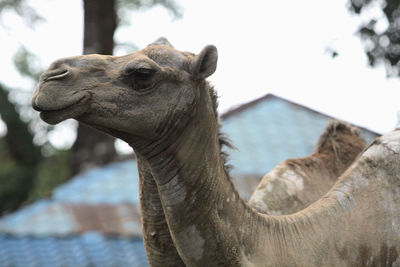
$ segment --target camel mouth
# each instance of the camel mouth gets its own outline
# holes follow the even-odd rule
[[[43,110],[40,112],[40,116],[42,120],[49,124],[54,125],[60,123],[60,122],[70,118],[74,118],[81,115],[86,111],[88,107],[86,104],[90,98],[86,95],[84,95],[77,101],[65,107],[55,110]]]

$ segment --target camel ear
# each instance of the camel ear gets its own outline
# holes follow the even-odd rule
[[[218,55],[217,49],[216,47],[212,45],[207,45],[200,53],[200,54],[195,57],[193,67],[193,76],[197,79],[204,79],[208,77],[214,73],[216,69],[217,65]]]

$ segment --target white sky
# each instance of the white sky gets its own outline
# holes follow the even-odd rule
[[[173,20],[163,8],[157,7],[145,12],[133,12],[131,27],[118,30],[116,38],[121,41],[131,41],[141,48],[152,42],[160,36],[165,36],[177,49],[198,53],[207,44],[215,44],[219,51],[218,70],[209,79],[220,94],[220,112],[225,111],[237,105],[267,94],[272,93],[330,115],[382,133],[392,130],[396,123],[396,113],[400,108],[400,79],[387,79],[384,67],[372,69],[368,67],[361,42],[355,33],[361,19],[350,15],[346,7],[347,0],[324,1],[318,0],[299,1],[215,0],[176,0],[183,7],[184,15],[183,19]],[[32,5],[47,19],[47,23],[40,24],[33,29],[29,29],[15,15],[9,14],[3,17],[3,22],[9,30],[0,29],[1,50],[0,48],[1,68],[0,81],[14,87],[32,88],[31,84],[18,76],[12,64],[12,56],[21,43],[40,57],[44,66],[48,66],[54,59],[80,54],[82,50],[82,28],[83,24],[81,0],[31,0]],[[70,121],[60,126],[50,139],[57,144],[71,143]],[[339,51],[339,56],[332,59],[326,51],[327,46]],[[369,12],[375,16],[380,16],[378,9]],[[384,20],[380,27],[385,28]]]

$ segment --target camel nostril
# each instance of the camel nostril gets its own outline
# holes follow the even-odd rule
[[[52,80],[61,79],[67,76],[71,72],[67,69],[62,69],[60,70],[56,70],[51,72],[44,75],[43,82],[49,81]]]
[[[32,99],[32,100],[31,104],[33,109],[40,112],[41,111],[43,110],[41,109],[40,109],[36,103],[36,98]]]

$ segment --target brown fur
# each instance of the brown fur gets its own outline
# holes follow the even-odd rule
[[[231,141],[221,130],[221,125],[219,122],[218,129],[218,136],[221,156],[224,162],[225,170],[228,174],[232,167],[232,166],[228,164],[228,159],[229,157],[228,153],[223,150],[223,147],[229,147],[227,148],[235,149],[234,145],[232,145]],[[215,116],[216,120],[219,120],[218,105],[218,96],[216,91],[214,87],[210,86],[208,82],[206,82],[204,87],[208,88],[213,105],[213,109]]]

